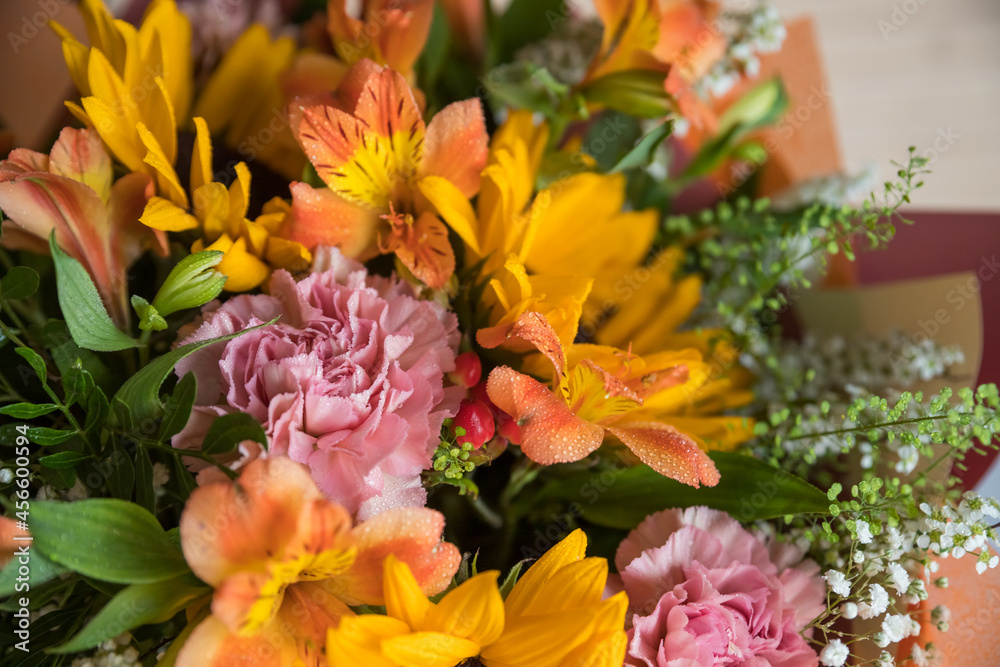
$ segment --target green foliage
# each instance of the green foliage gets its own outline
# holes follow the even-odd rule
[[[526,515],[535,509],[551,502],[578,507],[580,517],[593,524],[610,528],[632,530],[648,515],[668,507],[685,507],[704,505],[728,512],[743,522],[799,514],[826,515],[829,510],[829,501],[824,493],[805,481],[755,458],[732,453],[712,452],[711,456],[722,476],[718,486],[697,489],[665,477],[643,465],[617,465],[582,469],[561,477],[551,479],[535,491],[523,494],[513,505],[515,515]]]
[[[51,501],[32,502],[30,510],[33,547],[54,563],[88,577],[108,582],[124,584],[160,582],[183,575],[189,571],[183,556],[168,537],[154,516],[134,503],[116,499],[93,498],[70,503]]]
[[[211,590],[189,575],[161,581],[131,585],[118,592],[89,622],[83,629],[69,641],[52,652],[58,654],[71,653],[94,647],[122,633],[144,625],[162,622],[169,619],[194,600],[208,594]]]
[[[49,244],[56,270],[59,303],[74,341],[81,347],[92,350],[103,351],[116,351],[140,346],[139,342],[119,330],[112,321],[88,272],[77,260],[64,253],[55,242],[55,235],[53,231]]]
[[[217,455],[226,454],[234,450],[243,441],[250,440],[259,443],[266,449],[267,445],[267,439],[265,431],[257,421],[251,415],[243,413],[234,413],[216,418],[204,438],[201,450],[206,454]]]

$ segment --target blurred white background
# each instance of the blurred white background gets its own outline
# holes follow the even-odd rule
[[[933,173],[915,199],[915,208],[988,212],[1000,211],[1000,0],[772,0],[786,18],[811,14],[820,36],[820,48],[828,75],[846,167],[852,173],[873,162],[883,178],[890,175],[889,160],[904,158],[908,145],[916,145],[920,152],[931,151]],[[750,0],[733,0],[726,4],[735,7],[750,5]]]

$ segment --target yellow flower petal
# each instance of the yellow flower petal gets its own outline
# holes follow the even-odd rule
[[[541,592],[544,584],[556,574],[560,568],[584,558],[587,542],[586,534],[578,528],[543,555],[515,585],[505,603],[505,607],[508,617],[523,615]]]
[[[211,135],[206,121],[200,117],[195,117],[193,121],[196,129],[196,137],[192,153],[190,173],[190,190],[194,192],[204,185],[213,181]]]
[[[481,647],[494,641],[501,635],[504,625],[504,605],[497,586],[498,572],[492,571],[479,574],[469,579],[447,594],[429,613],[425,621],[426,629],[470,640]]]
[[[479,241],[477,237],[478,220],[475,213],[469,201],[451,181],[437,176],[428,176],[420,180],[418,185],[421,192],[431,203],[445,221],[472,250],[477,256],[481,255]]]
[[[222,261],[215,267],[218,272],[228,277],[224,289],[230,292],[241,292],[250,290],[258,286],[265,281],[270,274],[270,268],[256,257],[247,251],[246,242],[242,237],[234,242],[227,236],[223,235],[216,242],[204,249],[209,250],[219,250],[225,253]]]
[[[432,610],[433,605],[423,593],[408,566],[397,559],[394,555],[390,554],[385,560],[383,576],[383,583],[386,609],[388,615],[401,620],[413,629],[423,628],[427,614]]]
[[[90,95],[90,89],[87,75],[90,49],[77,40],[65,27],[54,21],[50,21],[49,25],[60,39],[61,41],[64,58],[72,80],[83,98]]]
[[[211,242],[226,233],[235,238],[239,233],[239,228],[231,230],[228,223],[229,207],[229,194],[225,186],[221,183],[209,182],[197,189],[193,194],[193,206],[194,214],[201,223],[205,235]]]
[[[169,160],[155,137],[143,123],[139,122],[136,126],[140,139],[147,150],[143,162],[151,167],[157,184],[157,189],[159,193],[183,208],[187,208],[189,203],[187,195],[180,183],[172,164],[172,160]]]
[[[170,201],[154,195],[147,203],[139,221],[145,225],[160,230],[177,232],[197,228],[199,224],[197,219]]]
[[[596,614],[594,609],[583,609],[518,619],[509,622],[501,638],[484,649],[481,654],[483,663],[491,667],[558,667],[569,653],[589,639],[593,631]]]
[[[382,654],[382,642],[393,637],[410,633],[410,628],[404,623],[394,618],[377,615],[363,615],[354,617],[342,617],[339,627],[329,630],[327,637],[327,655],[331,664],[360,665],[367,667],[397,667],[396,663]]]
[[[433,632],[418,632],[410,634],[393,637],[382,642],[382,653],[400,667],[454,667],[465,659],[477,656],[481,647],[475,642],[445,634]]]
[[[307,270],[312,262],[312,255],[302,244],[278,237],[271,236],[268,241],[265,256],[268,263],[275,267],[285,269],[292,272],[298,272]]]

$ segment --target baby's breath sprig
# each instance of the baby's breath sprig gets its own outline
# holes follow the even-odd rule
[[[703,301],[713,306],[723,325],[739,335],[751,329],[754,318],[767,311],[779,311],[787,305],[787,296],[778,288],[810,287],[817,271],[825,262],[825,254],[843,254],[852,261],[855,257],[854,243],[862,238],[870,249],[882,247],[895,236],[896,223],[909,223],[899,213],[900,206],[910,202],[912,192],[923,185],[922,176],[927,173],[927,159],[917,155],[915,147],[910,147],[907,164],[893,163],[898,169],[895,180],[885,182],[883,192],[873,193],[859,206],[818,203],[792,211],[776,212],[767,199],[752,200],[746,197],[721,202],[713,209],[707,209],[693,215],[670,216],[665,219],[658,240],[661,245],[679,244],[688,248],[696,268],[708,277]]]

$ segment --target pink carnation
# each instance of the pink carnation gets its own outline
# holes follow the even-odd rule
[[[268,456],[283,455],[309,466],[314,480],[327,497],[364,518],[394,506],[425,504],[426,496],[418,476],[429,465],[444,418],[454,415],[458,401],[446,400],[442,376],[453,369],[458,334],[456,317],[437,304],[415,298],[412,289],[400,280],[368,275],[363,266],[341,256],[338,250],[320,250],[316,272],[296,283],[286,271],[274,272],[267,295],[241,295],[205,307],[200,325],[179,344],[213,338],[280,318],[275,324],[194,353],[176,365],[179,377],[193,371],[198,381],[196,404],[186,428],[173,438],[174,447],[197,448],[216,416],[239,411],[253,415],[265,428],[269,441]],[[234,468],[262,454],[258,448],[241,448],[242,458]]]
[[[805,667],[818,665],[818,657],[799,632],[825,609],[823,582],[813,561],[802,561],[803,552],[790,545],[773,542],[769,547],[725,513],[701,506],[685,510],[669,509],[650,516],[620,544],[615,562],[621,575],[620,584],[629,596],[631,625],[625,664],[638,667],[708,667],[718,665],[756,667]]]

